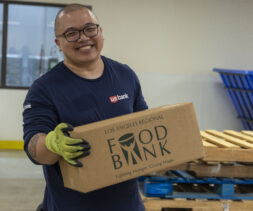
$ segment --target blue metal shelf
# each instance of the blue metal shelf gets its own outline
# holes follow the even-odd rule
[[[252,130],[253,128],[253,71],[238,70],[234,70],[222,69],[214,68],[213,71],[218,72],[225,86],[226,87],[234,105],[238,115],[238,118],[241,119],[243,126],[246,130]]]

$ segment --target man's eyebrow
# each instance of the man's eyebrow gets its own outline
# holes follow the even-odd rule
[[[92,25],[98,25],[96,23],[88,22],[90,23],[86,23],[84,26],[84,27]]]
[[[87,27],[88,26],[92,25],[96,25],[96,23],[88,22],[90,23],[83,24],[85,25],[81,28],[70,27],[65,30],[64,33],[71,31],[77,31]]]
[[[73,31],[80,30],[74,27],[70,27],[68,28],[63,32],[65,33],[69,31]]]

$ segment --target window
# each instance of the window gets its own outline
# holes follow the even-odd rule
[[[1,68],[2,70],[1,66],[2,68],[2,50],[1,52],[2,46],[3,30],[3,5],[4,4],[0,3],[0,83],[1,81],[1,74],[2,76],[1,72],[2,74]]]
[[[19,3],[15,2],[11,3],[10,1],[5,3],[0,4],[0,45],[1,53],[0,64],[1,81],[0,88],[28,88],[33,82],[36,79],[53,67],[57,63],[63,59],[63,58],[54,42],[54,20],[57,13],[64,5],[40,4]]]

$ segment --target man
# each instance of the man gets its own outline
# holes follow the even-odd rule
[[[61,156],[70,164],[80,168],[82,164],[77,158],[88,156],[92,151],[89,145],[92,140],[84,140],[71,138],[68,133],[73,127],[110,118],[121,115],[146,109],[148,108],[143,97],[138,79],[134,72],[127,66],[100,55],[103,45],[102,29],[95,15],[88,9],[82,5],[74,4],[65,7],[57,14],[55,22],[55,33],[56,37],[55,42],[64,55],[64,61],[59,63],[55,67],[33,83],[25,99],[23,116],[24,120],[24,132],[25,150],[29,158],[36,164],[43,164],[43,169],[46,182],[46,186],[42,209],[44,211],[96,211],[100,210],[117,211],[141,211],[145,210],[139,194],[136,180],[131,180],[118,184],[88,193],[84,194],[64,187],[58,161]],[[117,95],[125,95],[124,99],[114,103],[110,97]]]

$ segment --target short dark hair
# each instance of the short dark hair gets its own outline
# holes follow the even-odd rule
[[[87,9],[93,13],[94,14],[89,7],[86,6],[81,4],[70,4],[66,6],[59,10],[55,18],[55,23],[54,27],[55,35],[59,24],[59,15],[62,13],[67,13],[78,10]]]

